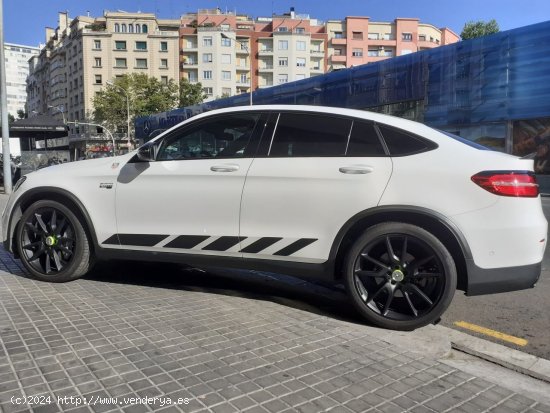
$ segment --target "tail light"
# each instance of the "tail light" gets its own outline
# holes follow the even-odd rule
[[[539,194],[539,189],[534,172],[527,171],[484,171],[472,176],[472,181],[484,189],[494,194],[503,196],[516,197],[537,197]]]

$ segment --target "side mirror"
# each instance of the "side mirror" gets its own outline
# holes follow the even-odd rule
[[[137,155],[137,159],[142,162],[154,162],[156,158],[156,154],[158,146],[155,142],[149,142],[144,145],[139,148],[138,147]]]

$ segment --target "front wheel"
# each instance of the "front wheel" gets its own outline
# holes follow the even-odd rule
[[[415,225],[395,222],[389,222],[372,226],[354,243],[347,255],[344,270],[344,280],[349,295],[356,309],[370,322],[380,327],[398,330],[412,330],[436,321],[447,308],[453,298],[456,287],[456,268],[452,256],[438,238],[429,232]]]
[[[25,267],[34,278],[44,281],[55,282],[64,282],[76,279],[87,273],[91,265],[91,252],[88,237],[80,220],[70,209],[55,201],[47,200],[42,200],[34,203],[24,212],[18,225],[16,241],[20,258]]]

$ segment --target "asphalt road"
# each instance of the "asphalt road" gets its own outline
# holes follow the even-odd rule
[[[550,247],[547,247],[543,263],[543,271],[539,281],[534,289],[507,293],[474,297],[467,297],[461,292],[457,292],[451,305],[444,315],[441,322],[444,325],[541,357],[550,360]],[[506,341],[496,339],[490,336],[477,334],[458,327],[453,323],[463,321],[474,324],[529,341],[526,346],[518,346]],[[541,200],[546,217],[550,222],[550,198],[546,197]]]

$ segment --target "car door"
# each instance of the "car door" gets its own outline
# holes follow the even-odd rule
[[[327,260],[332,243],[341,227],[354,215],[378,204],[392,171],[392,163],[372,122],[326,113],[288,111],[274,114],[268,123],[268,128],[274,128],[273,133],[264,133],[258,155],[253,161],[248,174],[242,198],[240,233],[243,238],[241,245],[244,258],[255,258],[319,263]]]
[[[183,126],[170,133],[159,141],[155,162],[129,162],[122,170],[117,182],[116,199],[117,234],[106,242],[110,247],[176,253],[211,254],[230,256],[240,256],[238,245],[240,203],[246,174],[250,165],[258,143],[257,135],[262,124],[259,120],[262,116],[260,112],[236,112],[202,119]]]

